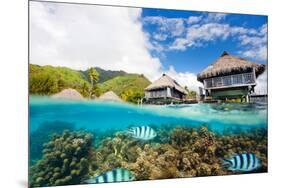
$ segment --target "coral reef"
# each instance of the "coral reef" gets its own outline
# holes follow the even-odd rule
[[[102,141],[100,146],[96,149],[94,153],[93,158],[91,165],[91,173],[90,171],[91,176],[96,176],[103,172],[116,168],[124,166],[124,163],[137,161],[136,160],[138,156],[136,152],[137,149],[143,145],[142,143],[134,139],[132,139],[126,135],[118,132],[112,137],[108,137],[106,138]]]
[[[46,186],[78,184],[88,175],[89,167],[89,162],[91,158],[91,151],[92,135],[88,133],[82,132],[72,132],[66,131],[59,135],[53,135],[52,139],[48,143],[44,144],[43,158],[36,163],[30,170],[30,187]]]
[[[203,125],[199,127],[189,127],[185,126],[171,127],[155,127],[158,136],[154,140],[148,141],[141,141],[128,136],[124,132],[106,133],[103,135],[99,135],[98,140],[92,138],[91,134],[83,132],[65,132],[61,135],[55,135],[50,142],[44,145],[44,154],[42,160],[32,167],[31,172],[31,186],[38,186],[78,184],[83,183],[84,178],[96,177],[104,172],[117,168],[125,168],[134,174],[137,180],[176,178],[186,177],[205,176],[236,174],[241,173],[228,170],[222,166],[222,159],[227,158],[235,154],[249,152],[254,153],[262,160],[262,167],[254,172],[267,172],[267,129],[259,129],[239,130],[239,134],[228,134],[215,132],[209,129],[207,125]],[[99,144],[92,144],[92,140]]]
[[[138,157],[136,161],[137,162],[129,163],[125,164],[125,168],[129,169],[133,172],[134,172],[137,180],[156,179],[175,178],[180,176],[180,171],[178,170],[179,160],[179,151],[168,144],[158,144],[154,145],[146,144],[143,149],[139,148],[137,150]]]
[[[57,134],[61,134],[63,131],[68,130],[73,130],[75,129],[75,125],[67,122],[59,121],[53,121],[49,122],[45,122],[39,125],[39,127],[33,132],[31,132],[30,137],[31,142],[30,143],[29,153],[30,155],[31,165],[42,157],[43,145],[43,144],[47,142],[51,139],[51,135],[55,133]]]
[[[245,131],[238,134],[221,134],[210,131],[207,125],[199,127],[186,127],[180,126],[172,129],[156,128],[159,137],[166,137],[164,138],[157,138],[151,142],[139,142],[118,132],[115,136],[106,138],[103,142],[97,149],[95,153],[95,160],[91,161],[92,168],[91,174],[96,175],[110,169],[120,167],[127,168],[135,174],[137,180],[160,179],[184,177],[207,176],[220,175],[235,174],[240,172],[229,171],[221,166],[221,159],[226,158],[236,153],[251,152],[255,153],[262,161],[262,166],[258,172],[267,172],[267,134],[266,130],[258,129]]]

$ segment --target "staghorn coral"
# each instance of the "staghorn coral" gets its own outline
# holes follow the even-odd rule
[[[44,144],[43,157],[42,159],[38,161],[35,165],[31,167],[30,176],[30,187],[47,186],[67,185],[74,184],[79,184],[82,180],[88,173],[89,162],[91,157],[91,149],[92,135],[87,133],[81,132],[72,132],[66,131],[61,135],[54,135],[52,139],[48,143]]]

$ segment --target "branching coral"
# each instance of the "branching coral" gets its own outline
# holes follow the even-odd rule
[[[139,141],[120,132],[105,137],[101,136],[102,139],[96,147],[91,147],[91,135],[84,133],[76,133],[66,132],[59,136],[54,136],[53,139],[44,146],[44,157],[31,170],[32,174],[31,183],[32,186],[64,185],[81,183],[84,178],[91,176],[96,177],[102,173],[113,169],[122,167],[127,169],[133,173],[137,180],[157,179],[187,177],[235,174],[240,172],[229,171],[221,166],[221,159],[227,158],[236,153],[244,153],[249,152],[254,153],[262,160],[262,166],[257,172],[267,172],[267,131],[263,129],[244,130],[238,134],[223,134],[210,131],[206,125],[199,127],[187,127],[179,126],[171,129],[157,128],[158,133],[158,137],[166,137],[147,142]]]
[[[95,150],[93,159],[91,162],[91,170],[90,174],[93,176],[99,175],[102,172],[110,170],[114,168],[123,167],[124,165],[122,164],[129,162],[135,162],[138,156],[136,151],[139,147],[143,145],[142,143],[134,139],[132,139],[126,135],[121,133],[117,132],[113,138],[111,137],[106,138],[96,150]]]
[[[81,183],[82,179],[88,174],[89,161],[91,156],[91,149],[92,135],[82,132],[72,132],[66,131],[61,135],[54,135],[50,141],[44,145],[43,158],[36,163],[31,169],[30,174],[30,187],[45,186],[64,185],[77,184]]]

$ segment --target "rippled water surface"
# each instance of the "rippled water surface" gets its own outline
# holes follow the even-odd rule
[[[73,101],[52,99],[47,97],[34,97],[30,97],[30,132],[36,130],[38,126],[48,122],[54,121],[58,121],[72,124],[79,128],[82,128],[88,130],[97,130],[106,131],[112,129],[121,130],[133,125],[150,125],[159,126],[168,125],[195,126],[205,124],[209,125],[213,130],[220,131],[230,127],[239,127],[240,129],[255,128],[267,128],[267,105],[263,104],[233,104],[229,103],[217,104],[198,104],[167,106],[157,106],[147,105],[139,106],[123,103],[115,103],[96,101]]]

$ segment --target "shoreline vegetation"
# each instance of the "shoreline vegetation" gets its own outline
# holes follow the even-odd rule
[[[31,166],[30,171],[30,187],[62,185],[83,184],[85,180],[91,177],[95,177],[102,173],[115,168],[123,168],[127,169],[134,174],[136,180],[147,180],[192,177],[240,174],[243,172],[226,170],[222,165],[222,159],[230,157],[238,153],[246,153],[251,152],[255,153],[262,162],[260,169],[248,173],[267,172],[267,133],[266,129],[258,129],[242,132],[238,134],[229,133],[219,134],[208,129],[208,126],[202,125],[201,127],[193,128],[180,126],[174,127],[164,127],[154,128],[157,132],[157,136],[154,140],[147,142],[143,142],[132,138],[121,132],[111,132],[103,135],[87,131],[70,129],[53,135],[47,140],[44,140],[42,148],[42,157]]]
[[[74,70],[66,67],[56,67],[48,65],[44,66],[34,65],[36,64],[29,64],[29,93],[32,95],[51,96],[59,93],[64,91],[65,89],[69,90],[70,89],[76,90],[79,94],[75,94],[75,91],[69,92],[68,90],[65,94],[66,97],[68,92],[70,96],[75,95],[77,96],[80,94],[86,99],[96,99],[108,92],[113,92],[122,100],[129,103],[138,104],[140,100],[144,98],[145,92],[145,88],[152,83],[142,74],[137,74],[127,73],[123,71],[116,71],[104,70],[97,67],[93,68],[83,71]],[[187,99],[195,100],[197,93],[194,91],[189,91],[187,86],[184,87],[188,93]],[[81,98],[81,97],[73,97],[76,99]]]

